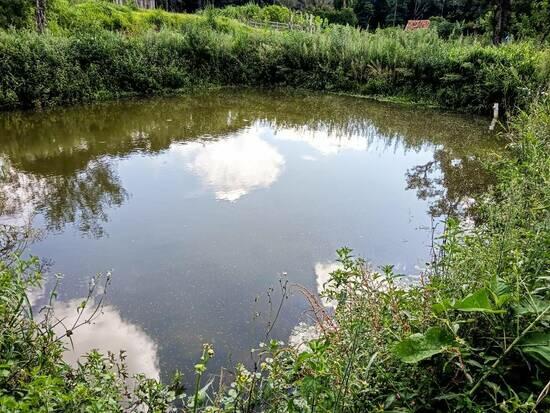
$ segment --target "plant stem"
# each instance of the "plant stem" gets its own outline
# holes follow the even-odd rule
[[[195,389],[193,405],[193,413],[196,413],[197,411],[198,403],[198,399],[200,384],[201,374],[199,373],[197,373],[195,383]]]
[[[547,306],[538,316],[523,330],[521,334],[516,337],[513,341],[505,350],[503,353],[491,366],[468,393],[471,397],[481,384],[491,373],[498,365],[502,360],[522,338],[539,322],[550,309],[550,306]]]

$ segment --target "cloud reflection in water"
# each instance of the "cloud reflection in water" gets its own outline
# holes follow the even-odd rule
[[[117,355],[120,350],[124,350],[128,356],[126,361],[128,369],[130,375],[142,373],[149,378],[159,379],[160,374],[157,344],[139,327],[123,319],[115,307],[109,305],[102,307],[102,313],[93,320],[92,324],[86,324],[78,328],[72,336],[73,349],[70,341],[66,340],[65,344],[67,349],[64,354],[64,359],[73,366],[77,364],[80,357],[92,350],[96,349],[105,354],[109,351]],[[62,319],[65,326],[72,326],[77,316],[77,308],[82,300],[77,299],[66,302],[55,303],[55,314],[57,318]],[[84,310],[81,321],[90,316],[94,309],[93,304]],[[60,325],[56,330],[57,335],[65,332]]]
[[[308,351],[307,343],[320,337],[322,332],[318,325],[304,322],[299,322],[292,330],[289,339],[289,345],[295,348],[299,351]],[[324,289],[326,284],[330,279],[330,274],[335,271],[342,268],[342,265],[338,262],[318,262],[314,265],[314,269],[316,280],[317,292],[320,296]],[[321,296],[320,299],[322,305],[327,308],[336,308],[337,301]]]
[[[171,149],[183,157],[187,168],[200,178],[204,185],[210,188],[214,191],[216,199],[234,202],[254,190],[271,186],[279,177],[285,162],[283,156],[270,144],[260,137],[263,132],[263,128],[253,127],[243,131],[236,135],[223,140],[208,142],[195,142],[184,145],[173,145]]]
[[[324,126],[320,126],[314,129],[306,126],[299,128],[281,128],[276,131],[275,138],[284,141],[305,142],[324,156],[335,155],[345,150],[366,151],[368,148],[369,137],[378,133],[374,126],[363,130],[359,133],[347,134],[349,133],[339,133]],[[308,160],[314,160],[311,156]]]

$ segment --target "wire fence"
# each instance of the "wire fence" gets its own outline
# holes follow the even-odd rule
[[[291,22],[285,23],[270,21],[245,20],[244,22],[248,25],[255,28],[260,28],[274,30],[282,31],[289,30],[297,30],[301,31],[314,32],[320,30],[316,24],[296,24]]]

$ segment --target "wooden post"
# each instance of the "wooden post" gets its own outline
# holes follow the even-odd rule
[[[494,103],[493,108],[493,118],[489,128],[490,132],[494,130],[498,120],[499,112],[499,105],[498,103]]]

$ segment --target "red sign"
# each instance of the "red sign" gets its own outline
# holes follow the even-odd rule
[[[405,28],[406,31],[411,31],[419,29],[428,29],[430,26],[430,20],[409,20]]]

